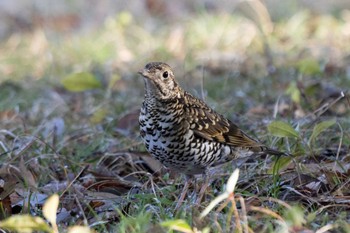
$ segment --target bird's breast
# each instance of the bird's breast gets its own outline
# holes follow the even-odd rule
[[[159,107],[161,106],[152,105],[146,102],[142,106],[139,119],[141,135],[145,143],[147,149],[152,155],[162,153],[169,151],[173,147],[177,147],[172,144],[176,141],[180,141],[181,137],[183,137],[187,130],[182,114],[179,110],[171,106]]]

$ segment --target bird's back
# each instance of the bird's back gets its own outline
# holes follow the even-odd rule
[[[234,159],[252,155],[248,150],[262,150],[259,143],[249,137],[235,125],[209,107],[202,101],[186,92],[181,92],[178,98],[171,101],[160,102],[153,98],[146,97],[142,107],[139,121],[140,123],[141,135],[149,152],[166,166],[175,169],[180,169],[181,172],[189,174],[195,174],[204,172],[206,168],[233,160]]]
[[[176,81],[174,74],[170,66],[161,62],[152,62],[147,64],[143,70],[139,72],[144,78],[145,84],[145,98],[141,109],[141,113],[139,118],[141,135],[148,151],[166,166],[176,169],[183,173],[192,174],[201,173],[208,167],[239,158],[246,157],[258,152],[265,152],[273,154],[283,154],[261,144],[244,133],[238,126],[210,108],[206,103],[201,100],[182,90]]]

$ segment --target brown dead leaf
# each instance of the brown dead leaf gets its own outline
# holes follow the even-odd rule
[[[252,108],[251,107],[247,113],[248,116],[261,115],[268,115],[270,113],[268,109],[264,106],[263,105],[259,105],[257,106]]]
[[[99,165],[105,166],[106,168],[114,173],[125,175],[135,172],[141,171],[150,173],[156,176],[163,166],[159,161],[155,159],[147,153],[135,152],[118,152],[111,154],[107,154],[102,157],[99,163]]]
[[[0,202],[0,210],[1,208],[0,215],[0,220],[2,220],[8,217],[12,214],[12,203],[10,198],[9,195],[5,195],[5,197],[1,197]],[[4,190],[3,185],[4,187],[3,181],[2,179],[0,190],[0,195],[3,196]]]
[[[92,201],[88,204],[92,207],[91,208],[95,209],[96,208],[104,205],[105,203],[101,201]]]
[[[84,192],[85,188],[85,187],[78,183],[74,183],[72,184],[70,183],[72,182],[64,180],[66,181],[52,181],[42,187],[40,187],[40,191],[50,194],[53,193],[61,193],[65,191],[70,184],[71,184],[71,192],[72,190],[82,193],[80,192]]]
[[[132,152],[120,152],[116,153],[110,153],[103,156],[97,164],[95,168],[90,168],[85,176],[81,178],[83,181],[83,185],[90,191],[104,192],[119,195],[125,194],[132,189],[143,187],[143,182],[148,181],[145,177],[157,178],[162,167],[163,167],[161,163],[153,158],[148,153]]]
[[[116,131],[121,134],[125,136],[129,136],[131,133],[132,132],[138,131],[139,124],[138,120],[140,112],[140,109],[136,109],[136,110],[129,112],[119,119],[116,127]]]
[[[28,186],[33,188],[36,189],[37,189],[37,183],[35,178],[31,171],[28,170],[25,164],[23,157],[22,156],[20,160],[19,167],[20,173],[23,179]]]
[[[72,14],[67,13],[67,14],[54,15],[50,15],[50,17],[46,17],[36,14],[33,15],[34,26],[35,25],[37,26],[35,27],[40,27],[44,26],[46,28],[51,28],[51,30],[57,30],[55,31],[65,32],[70,31],[79,27],[81,19],[78,15],[72,13]]]

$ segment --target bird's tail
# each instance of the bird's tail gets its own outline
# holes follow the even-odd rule
[[[271,155],[282,156],[292,156],[291,154],[284,152],[279,151],[271,148],[266,147],[265,151],[264,149],[263,152],[263,153]]]
[[[283,152],[273,149],[261,144],[257,144],[257,146],[252,147],[248,148],[255,153],[253,154],[262,155],[267,155],[284,156],[292,156],[292,155],[286,152]]]

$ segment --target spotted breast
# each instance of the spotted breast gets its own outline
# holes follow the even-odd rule
[[[144,78],[145,86],[145,97],[143,102],[139,119],[141,136],[149,153],[159,160],[163,165],[186,174],[197,174],[202,173],[209,167],[214,166],[239,158],[250,156],[254,153],[260,152],[281,155],[281,152],[268,148],[250,137],[239,128],[238,126],[210,108],[206,103],[183,90],[178,84],[175,79],[174,74],[170,66],[161,62],[153,62],[147,64],[144,69],[139,72]]]

